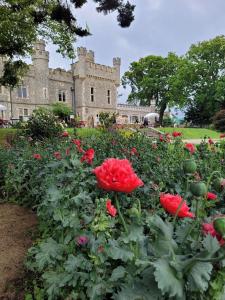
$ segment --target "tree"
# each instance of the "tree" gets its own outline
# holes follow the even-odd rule
[[[25,70],[25,63],[20,59],[32,53],[33,45],[37,38],[43,38],[51,41],[58,46],[58,50],[62,55],[66,55],[71,58],[74,56],[73,44],[76,40],[77,36],[82,37],[90,34],[89,28],[82,28],[77,25],[74,10],[82,7],[88,0],[0,0],[0,56],[7,57],[7,62],[3,71],[3,75],[0,79],[0,84],[13,86],[18,83],[19,77]],[[118,13],[117,19],[120,27],[128,27],[134,19],[133,13],[135,6],[123,0],[93,0],[97,5],[97,11],[106,14],[115,11]]]
[[[186,85],[189,91],[189,96],[188,107],[186,115],[186,119],[193,122],[194,124],[201,125],[208,124],[212,119],[215,113],[221,109],[225,108],[225,36],[219,36],[208,41],[204,41],[194,45],[192,45],[186,55],[186,59],[189,61],[189,67],[186,71]]]
[[[52,110],[54,114],[55,115],[59,117],[61,119],[65,119],[71,115],[72,113],[72,112],[71,108],[67,106],[67,105],[63,103],[57,103],[59,102],[52,104]]]
[[[146,106],[151,105],[152,100],[155,99],[157,108],[159,109],[159,123],[162,125],[163,116],[167,106],[175,104],[178,105],[183,105],[187,99],[186,91],[183,87],[183,69],[185,69],[187,62],[173,53],[169,53],[167,57],[155,56],[151,55],[141,59],[137,62],[132,62],[129,70],[124,75],[122,79],[122,83],[125,88],[128,84],[131,88],[131,92],[128,98],[128,102]]]

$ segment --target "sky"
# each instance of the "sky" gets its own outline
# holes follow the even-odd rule
[[[108,65],[112,65],[112,57],[121,57],[122,62],[121,69],[121,76],[129,67],[130,63],[148,55],[159,55],[166,56],[168,52],[174,52],[180,55],[184,55],[191,45],[191,44],[210,39],[220,35],[225,35],[225,0],[130,0],[131,3],[136,5],[135,12],[135,19],[129,28],[122,28],[117,24],[116,13],[105,15],[96,12],[96,4],[91,0],[80,9],[76,9],[75,13],[79,25],[88,26],[92,34],[91,36],[83,38],[79,38],[74,46],[82,46],[95,52],[95,59],[97,63]],[[56,48],[49,44],[47,48],[50,53],[50,67],[54,68],[59,67],[69,69],[71,61],[63,58],[55,52]],[[119,102],[125,102],[130,89],[124,91],[121,87],[119,93],[123,94]]]

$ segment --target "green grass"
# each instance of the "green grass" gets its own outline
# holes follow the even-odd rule
[[[76,130],[76,134],[81,138],[83,137],[98,136],[102,134],[102,133],[99,129],[93,128],[77,128]],[[74,130],[73,128],[69,128],[65,130],[67,131],[72,135],[74,134]]]
[[[208,138],[219,139],[220,137],[220,133],[216,131],[210,129],[200,128],[178,128],[167,127],[163,128],[158,128],[156,129],[166,133],[171,133],[175,131],[182,132],[182,138],[185,139],[203,139],[204,137]]]
[[[3,144],[7,136],[7,135],[16,134],[17,129],[16,131],[16,129],[8,128],[0,128],[0,144]]]

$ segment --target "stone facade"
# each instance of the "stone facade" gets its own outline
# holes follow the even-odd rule
[[[8,88],[0,87],[0,103],[6,107],[6,111],[3,112],[4,119],[25,119],[29,117],[34,109],[41,106],[48,106],[59,101],[64,103],[71,107],[76,115],[80,116],[80,118],[88,123],[94,120],[96,125],[100,112],[116,112],[130,123],[134,122],[137,117],[140,123],[145,114],[154,111],[154,106],[148,107],[142,107],[117,104],[117,89],[120,84],[120,68],[121,62],[120,58],[113,58],[113,66],[111,67],[95,63],[94,52],[82,47],[77,49],[78,61],[71,65],[71,71],[66,71],[60,68],[54,69],[49,68],[49,54],[45,49],[45,45],[44,41],[38,41],[34,47],[34,52],[32,56],[32,62],[26,75],[21,82],[21,85],[11,91],[11,96]],[[0,73],[3,65],[0,59]]]

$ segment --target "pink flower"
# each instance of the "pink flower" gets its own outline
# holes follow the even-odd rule
[[[224,134],[220,134],[220,138],[224,138],[225,136],[225,132]]]
[[[205,235],[209,234],[213,237],[216,237],[220,245],[223,246],[225,243],[225,241],[219,233],[218,234],[214,228],[213,223],[205,223],[203,224],[202,225],[202,230]]]
[[[94,155],[95,152],[94,149],[90,148],[92,149],[88,149],[84,154],[81,159],[81,162],[85,161],[89,164],[92,164],[93,163]]]
[[[79,246],[83,246],[87,244],[89,240],[88,237],[84,236],[80,236],[76,238],[76,241]]]
[[[196,150],[195,146],[191,143],[186,143],[185,145],[185,149],[187,149],[192,155]]]
[[[130,152],[131,155],[135,155],[138,156],[138,152],[136,148],[134,147],[133,147]]]
[[[175,132],[172,133],[173,137],[178,137],[182,135],[182,133],[180,132],[173,131]]]
[[[37,160],[41,160],[42,158],[40,154],[33,154],[33,158]]]
[[[64,131],[61,136],[64,137],[68,137],[69,135],[70,134],[66,131]]]
[[[113,217],[115,217],[117,213],[117,209],[111,204],[111,200],[109,198],[106,202],[106,208],[108,213]]]
[[[54,154],[54,156],[57,160],[61,160],[62,158],[61,153],[57,151],[58,152],[54,152],[53,156]]]
[[[211,192],[208,192],[207,195],[207,199],[210,200],[215,200],[217,197],[217,195]]]

